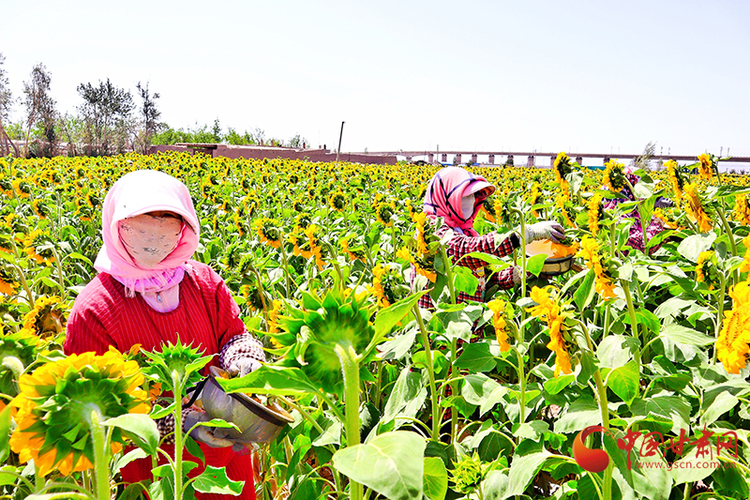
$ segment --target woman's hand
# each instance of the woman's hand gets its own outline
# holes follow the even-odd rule
[[[528,242],[545,239],[549,239],[555,242],[557,242],[564,237],[564,229],[558,222],[552,221],[542,221],[525,226],[526,240]]]
[[[190,432],[190,436],[197,441],[204,443],[213,448],[223,448],[232,446],[236,443],[230,440],[216,437],[208,426],[200,426],[193,428],[196,424],[209,421],[211,419],[206,412],[193,407],[186,409],[183,413],[183,431]]]
[[[232,376],[244,376],[261,367],[261,362],[248,356],[234,358],[226,369],[227,373]]]

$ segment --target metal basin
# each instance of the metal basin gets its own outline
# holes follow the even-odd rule
[[[209,377],[203,389],[202,397],[203,407],[211,418],[219,418],[237,425],[241,432],[231,429],[216,429],[214,432],[217,437],[224,437],[244,443],[268,443],[277,437],[285,425],[294,421],[291,415],[278,405],[266,406],[262,404],[243,393],[226,393],[215,379],[225,373],[217,367],[211,366],[209,372]]]
[[[563,274],[572,268],[574,253],[564,256],[555,256],[553,249],[553,243],[549,240],[538,240],[526,245],[526,252],[529,257],[540,254],[548,255],[545,261],[541,272],[546,275],[555,276]]]

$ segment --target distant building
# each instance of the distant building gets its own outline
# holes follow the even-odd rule
[[[172,145],[152,145],[148,153],[155,154],[159,152],[172,151],[185,152],[193,154],[197,152],[214,157],[257,159],[267,158],[272,159],[293,159],[306,160],[314,162],[333,162],[337,159],[337,154],[326,149],[296,148],[248,145],[232,145],[209,143],[180,143]],[[338,157],[339,161],[345,162],[369,164],[397,164],[397,159],[396,155],[384,154],[340,153]]]

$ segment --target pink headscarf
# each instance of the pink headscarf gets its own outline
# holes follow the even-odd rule
[[[134,297],[136,292],[141,293],[149,305],[158,311],[167,312],[176,308],[179,303],[178,285],[184,276],[186,261],[191,258],[198,245],[199,237],[199,222],[188,189],[183,183],[167,174],[150,170],[140,170],[123,175],[112,187],[104,199],[102,217],[102,236],[104,244],[100,250],[94,265],[97,270],[111,275],[125,286],[127,296]],[[152,269],[140,268],[130,255],[121,240],[119,232],[119,221],[153,211],[170,211],[181,215],[185,223],[179,243],[175,249]]]
[[[488,182],[484,177],[475,175],[460,167],[445,167],[437,172],[430,181],[426,190],[423,210],[426,214],[442,217],[450,227],[459,229],[464,233],[474,237],[478,234],[473,228],[473,222],[483,201],[495,191],[495,187]],[[464,218],[461,207],[461,198],[474,193],[476,198],[473,212],[469,218]]]

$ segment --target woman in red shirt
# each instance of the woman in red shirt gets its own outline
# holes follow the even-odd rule
[[[187,187],[176,179],[162,172],[143,170],[126,174],[114,184],[104,200],[102,218],[103,245],[94,264],[99,273],[78,295],[70,315],[64,348],[67,355],[92,351],[102,355],[111,345],[124,353],[138,343],[145,350],[153,350],[167,342],[189,344],[203,350],[205,355],[219,354],[218,364],[227,371],[243,375],[258,367],[265,357],[261,344],[248,332],[239,316],[239,310],[223,280],[208,266],[190,259],[198,246],[200,225]],[[190,434],[200,443],[208,465],[225,468],[230,479],[246,481],[240,499],[255,499],[251,454],[233,452],[232,441],[215,437],[207,427],[198,427]],[[140,459],[121,470],[123,480],[128,483],[151,479],[151,459]],[[185,431],[207,417],[199,408],[192,407],[183,411]],[[239,498],[234,496],[196,493],[198,499]],[[165,451],[173,454],[173,446],[165,445]],[[201,467],[192,471],[191,476],[203,472]],[[160,428],[169,428],[169,423],[161,422]]]

